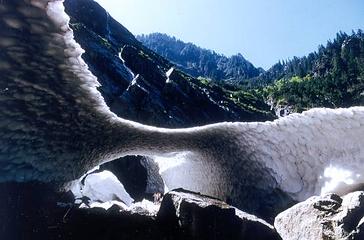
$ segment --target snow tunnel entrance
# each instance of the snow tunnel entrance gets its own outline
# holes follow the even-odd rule
[[[80,204],[80,208],[86,208],[99,207],[107,209],[114,205],[118,205],[122,209],[132,211],[142,211],[152,215],[159,211],[161,197],[163,196],[165,188],[164,182],[159,172],[159,167],[152,157],[132,155],[124,157],[102,164],[91,170],[71,184],[71,190],[75,197],[76,204]]]
[[[128,156],[111,161],[103,164],[99,166],[99,171],[108,171],[112,172],[123,185],[125,189],[129,194],[135,201],[140,201],[144,199],[154,200],[153,194],[154,195],[158,193],[164,194],[164,183],[162,178],[159,172],[159,167],[157,163],[150,157],[136,155],[138,156]]]
[[[126,156],[100,165],[90,171],[72,183],[70,188],[74,195],[77,204],[81,204],[80,207],[97,207],[110,208],[114,203],[128,210],[136,207],[152,212],[159,209],[160,200],[166,192],[173,189],[180,188],[212,196],[219,197],[216,187],[221,180],[216,169],[201,161],[197,155],[191,152],[177,152],[159,156]]]

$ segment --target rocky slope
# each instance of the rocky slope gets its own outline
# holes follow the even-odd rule
[[[240,96],[239,101],[244,104],[237,104],[236,98],[232,97],[231,92],[218,86],[211,86],[185,74],[177,69],[169,62],[157,54],[143,46],[129,31],[116,21],[101,7],[95,2],[87,0],[67,0],[65,2],[66,12],[71,16],[71,24],[76,40],[86,52],[83,57],[93,73],[98,79],[102,86],[99,88],[111,110],[121,117],[150,125],[170,127],[184,127],[224,121],[262,121],[275,118],[267,105],[260,99],[250,96]]]

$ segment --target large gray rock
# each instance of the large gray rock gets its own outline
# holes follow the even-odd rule
[[[331,194],[324,196],[314,196],[305,201],[298,204],[283,212],[276,217],[274,225],[280,235],[283,239],[296,240],[302,239],[309,240],[348,239],[364,239],[364,192],[359,191],[357,192],[350,193],[341,198],[341,197],[335,194]]]
[[[262,220],[252,215],[243,212],[219,200],[195,193],[180,189],[168,192],[164,197],[158,215],[158,220],[165,223],[162,225],[170,225],[170,229],[176,228],[180,228],[186,239],[230,239],[250,239],[259,240],[267,239],[271,240],[280,238],[273,226]]]

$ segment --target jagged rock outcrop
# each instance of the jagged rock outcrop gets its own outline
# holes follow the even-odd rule
[[[267,239],[268,240],[281,239],[273,227],[264,221],[252,215],[243,212],[219,200],[181,189],[177,189],[167,193],[164,197],[158,215],[159,221],[164,225],[169,225],[171,229],[176,228],[180,228],[186,239],[236,239],[249,239],[260,240]]]
[[[323,196],[318,196],[312,197],[307,200],[296,205],[281,213],[276,217],[274,225],[283,239],[295,240],[299,240],[303,239],[308,240],[328,240],[332,239],[359,240],[364,239],[364,192],[360,191],[353,192],[341,197],[335,194],[331,194]]]

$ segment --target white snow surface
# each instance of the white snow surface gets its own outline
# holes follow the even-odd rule
[[[7,17],[4,21],[11,29],[0,36],[0,45],[5,57],[0,60],[0,74],[3,78],[2,87],[8,91],[0,99],[0,181],[27,181],[36,180],[50,182],[64,183],[78,178],[97,165],[127,155],[142,155],[174,159],[169,153],[190,153],[179,158],[180,165],[164,170],[166,186],[181,186],[220,198],[245,198],[247,193],[268,192],[278,188],[287,193],[296,200],[301,200],[324,191],[341,191],[364,183],[361,177],[364,169],[364,107],[357,107],[334,109],[312,109],[301,114],[293,114],[271,122],[257,123],[221,123],[186,129],[164,129],[145,125],[119,118],[109,110],[97,88],[99,84],[81,57],[82,49],[74,40],[72,31],[68,26],[69,17],[64,13],[62,1],[33,0],[29,1],[7,1],[0,5],[0,14]],[[327,184],[338,174],[329,174],[333,166],[345,175],[336,187],[326,188]],[[11,34],[19,28],[23,27],[23,34]],[[35,55],[33,48],[40,51]]]
[[[76,198],[81,198],[84,196],[89,198],[91,203],[94,202],[110,202],[115,200],[122,201],[126,206],[130,206],[134,201],[126,191],[124,187],[113,173],[105,170],[101,172],[88,174],[85,178],[83,185],[79,180],[75,182],[71,189]]]
[[[77,180],[73,181],[69,187],[76,199],[75,203],[80,203],[80,208],[102,208],[107,210],[114,205],[118,206],[122,212],[138,213],[150,216],[156,216],[160,207],[160,203],[155,203],[145,199],[139,202],[135,202],[126,191],[124,187],[113,173],[106,171],[95,173],[90,173]],[[85,197],[90,198],[87,204],[82,202],[81,198]],[[83,185],[81,182],[84,177]]]
[[[119,57],[119,58],[123,63],[124,66],[127,71],[128,79],[131,81],[136,77],[132,70],[128,67],[126,66],[125,62],[126,61],[122,58],[121,53],[120,51],[118,55]]]
[[[88,205],[84,204],[85,203],[80,204],[79,208],[102,208],[106,210],[110,209],[114,205],[118,206],[121,212],[128,212],[132,214],[136,213],[140,215],[153,216],[157,216],[158,212],[160,208],[160,203],[154,203],[148,200],[144,199],[140,202],[137,202],[130,205],[131,206],[126,206],[123,202],[117,201],[116,200],[104,202],[92,202]]]

